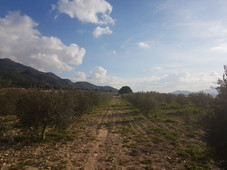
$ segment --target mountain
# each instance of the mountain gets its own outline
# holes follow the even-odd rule
[[[218,95],[218,93],[216,89],[204,89],[206,90],[202,90],[198,92],[184,91],[179,90],[172,92],[172,94],[176,94],[176,95],[180,94],[189,95],[191,93],[198,93],[202,92],[206,94],[209,94],[214,97]]]
[[[190,93],[194,93],[189,91],[184,91],[178,90],[171,93],[176,95],[180,94],[189,95]]]
[[[110,86],[99,86],[92,84],[88,82],[77,82],[75,83],[74,84],[75,88],[82,89],[94,90],[101,91],[106,91],[116,93],[118,92],[118,89],[114,88]]]
[[[0,59],[0,84],[1,86],[1,82],[10,82],[10,86],[15,87],[22,87],[26,88],[33,87],[46,87],[67,88],[74,88],[83,89],[94,90],[103,91],[114,92],[118,92],[118,90],[112,87],[108,86],[97,86],[87,82],[78,82],[74,83],[71,81],[67,79],[63,79],[50,72],[48,73],[42,72],[35,69],[15,62],[11,60],[6,58],[7,59]]]
[[[73,88],[74,86],[73,82],[67,79],[62,79],[54,74],[52,73],[48,73],[42,72],[32,68],[15,62],[9,59],[0,59],[0,78],[1,80],[10,81],[12,86],[24,87],[28,87],[41,86],[41,87],[48,86],[63,88]]]

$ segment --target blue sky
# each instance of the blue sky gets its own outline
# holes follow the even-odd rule
[[[43,0],[39,1],[23,0],[18,1],[12,0],[0,0],[0,58],[10,58],[23,64],[31,66],[42,71],[51,71],[61,77],[70,79],[73,81],[87,81],[99,85],[110,85],[117,88],[128,84],[134,91],[149,91],[170,92],[176,90],[184,90],[197,91],[215,86],[214,82],[223,75],[223,65],[227,64],[227,0],[221,0],[133,0]]]

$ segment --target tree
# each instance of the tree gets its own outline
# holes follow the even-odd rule
[[[214,149],[217,156],[222,160],[223,160],[223,166],[227,168],[227,66],[224,66],[224,70],[223,79],[219,79],[217,83],[218,85],[217,89],[219,94],[215,100],[215,102],[213,108],[213,112],[209,115],[207,132],[207,136],[208,142]]]
[[[46,130],[48,127],[55,128],[59,128],[64,129],[72,123],[74,115],[74,100],[71,94],[58,91],[59,92],[48,92],[33,90],[31,90],[21,95],[18,101],[17,106],[17,114],[23,129],[27,131],[31,134],[40,130],[41,128],[41,133],[42,139],[45,139]]]
[[[122,94],[132,93],[133,92],[131,88],[128,86],[124,86],[118,91],[121,95]]]

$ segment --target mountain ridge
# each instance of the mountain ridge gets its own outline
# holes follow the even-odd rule
[[[0,80],[5,81],[7,81],[11,82],[11,86],[28,88],[31,87],[44,87],[65,88],[75,88],[80,89],[95,90],[100,91],[117,92],[118,90],[110,86],[98,86],[88,82],[83,82],[83,88],[82,86],[78,86],[78,83],[80,84],[80,82],[76,82],[74,84],[71,80],[67,79],[63,79],[51,72],[45,72],[39,71],[33,68],[16,62],[10,59],[6,58],[2,59],[0,59]]]
[[[216,89],[204,89],[206,90],[201,90],[197,92],[185,91],[178,90],[171,92],[171,94],[175,94],[176,95],[181,94],[188,95],[194,93],[200,93],[201,92],[206,94],[210,94],[210,95],[215,97],[216,95],[217,97],[218,93]]]

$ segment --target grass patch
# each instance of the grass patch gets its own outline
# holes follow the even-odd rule
[[[186,168],[189,169],[206,169],[210,166],[209,165],[211,158],[208,152],[207,152],[197,145],[193,144],[189,144],[191,145],[186,145],[186,148],[178,152],[177,155],[182,158],[186,160],[188,160],[185,165]]]
[[[132,129],[131,129],[124,127],[118,131],[120,134],[124,135],[128,134],[132,132]]]
[[[172,141],[176,141],[178,138],[178,134],[174,132],[171,132],[166,129],[157,127],[152,127],[154,126],[148,128],[151,129],[154,134],[161,135],[167,139]]]

